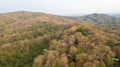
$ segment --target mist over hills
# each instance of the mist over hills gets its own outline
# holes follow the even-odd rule
[[[120,19],[115,17],[110,16],[105,14],[92,14],[84,16],[76,17],[68,17],[55,15],[38,12],[16,11],[18,12],[15,12],[0,14],[0,67],[119,67],[120,65],[120,30],[119,32]]]

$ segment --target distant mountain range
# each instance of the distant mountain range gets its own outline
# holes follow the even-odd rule
[[[93,13],[95,14],[84,15],[86,16],[73,17],[66,17],[69,19],[78,21],[82,20],[86,21],[93,22],[96,24],[120,24],[120,18],[112,16],[105,14],[101,14]]]
[[[34,12],[22,11],[16,11],[18,12],[14,12],[8,13],[0,14],[0,23],[3,23],[4,21],[4,24],[10,24],[16,22],[21,22],[19,21],[25,22],[23,21],[29,20],[29,21],[31,20],[40,21],[38,20],[43,21],[54,21],[52,22],[60,21],[58,22],[63,21],[73,21],[68,19],[67,19],[60,16],[50,14],[38,12]]]
[[[15,21],[24,20],[32,18],[39,17],[44,15],[44,16],[48,15],[47,16],[61,17],[63,20],[63,18],[66,19],[66,18],[70,20],[79,21],[86,21],[91,22],[97,24],[120,24],[120,17],[119,19],[120,15],[118,14],[119,15],[114,15],[100,14],[96,13],[83,16],[71,17],[73,16],[63,16],[65,17],[56,15],[49,14],[38,12],[32,12],[22,11],[18,11],[16,12],[7,13],[3,14],[0,14],[0,22],[4,21],[5,22],[7,23],[8,20],[10,20],[8,23]]]

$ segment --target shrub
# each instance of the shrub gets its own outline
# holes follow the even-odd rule
[[[77,53],[78,54],[84,53],[83,52],[83,50],[79,49]]]
[[[90,33],[89,29],[80,27],[80,28],[77,29],[76,32],[80,32],[85,36],[89,35]]]
[[[75,63],[72,61],[71,63],[70,61],[69,67],[75,67]]]

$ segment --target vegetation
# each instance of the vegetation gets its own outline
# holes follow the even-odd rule
[[[89,29],[85,28],[80,28],[75,31],[77,32],[81,32],[84,36],[85,34],[85,36],[90,34],[90,33]]]
[[[93,24],[89,23],[82,23],[82,21],[78,22],[77,21],[69,20],[59,16],[50,15],[46,14],[26,12],[16,12],[14,13],[3,14],[1,15],[2,19],[0,18],[0,63],[0,67],[119,67],[120,59],[120,32],[114,29],[106,31],[106,28],[101,28]],[[3,22],[3,19],[7,19],[5,20]]]

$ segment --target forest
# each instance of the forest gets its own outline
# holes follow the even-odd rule
[[[71,20],[71,17],[64,17],[50,14],[42,13],[27,12],[23,11],[17,11],[19,12],[14,12],[10,13],[0,14],[0,67],[119,67],[120,65],[120,28],[120,24],[118,21],[117,23],[108,25],[109,24],[101,24],[97,25],[87,20],[78,19],[76,20],[73,16]],[[117,25],[119,26],[114,26]]]

